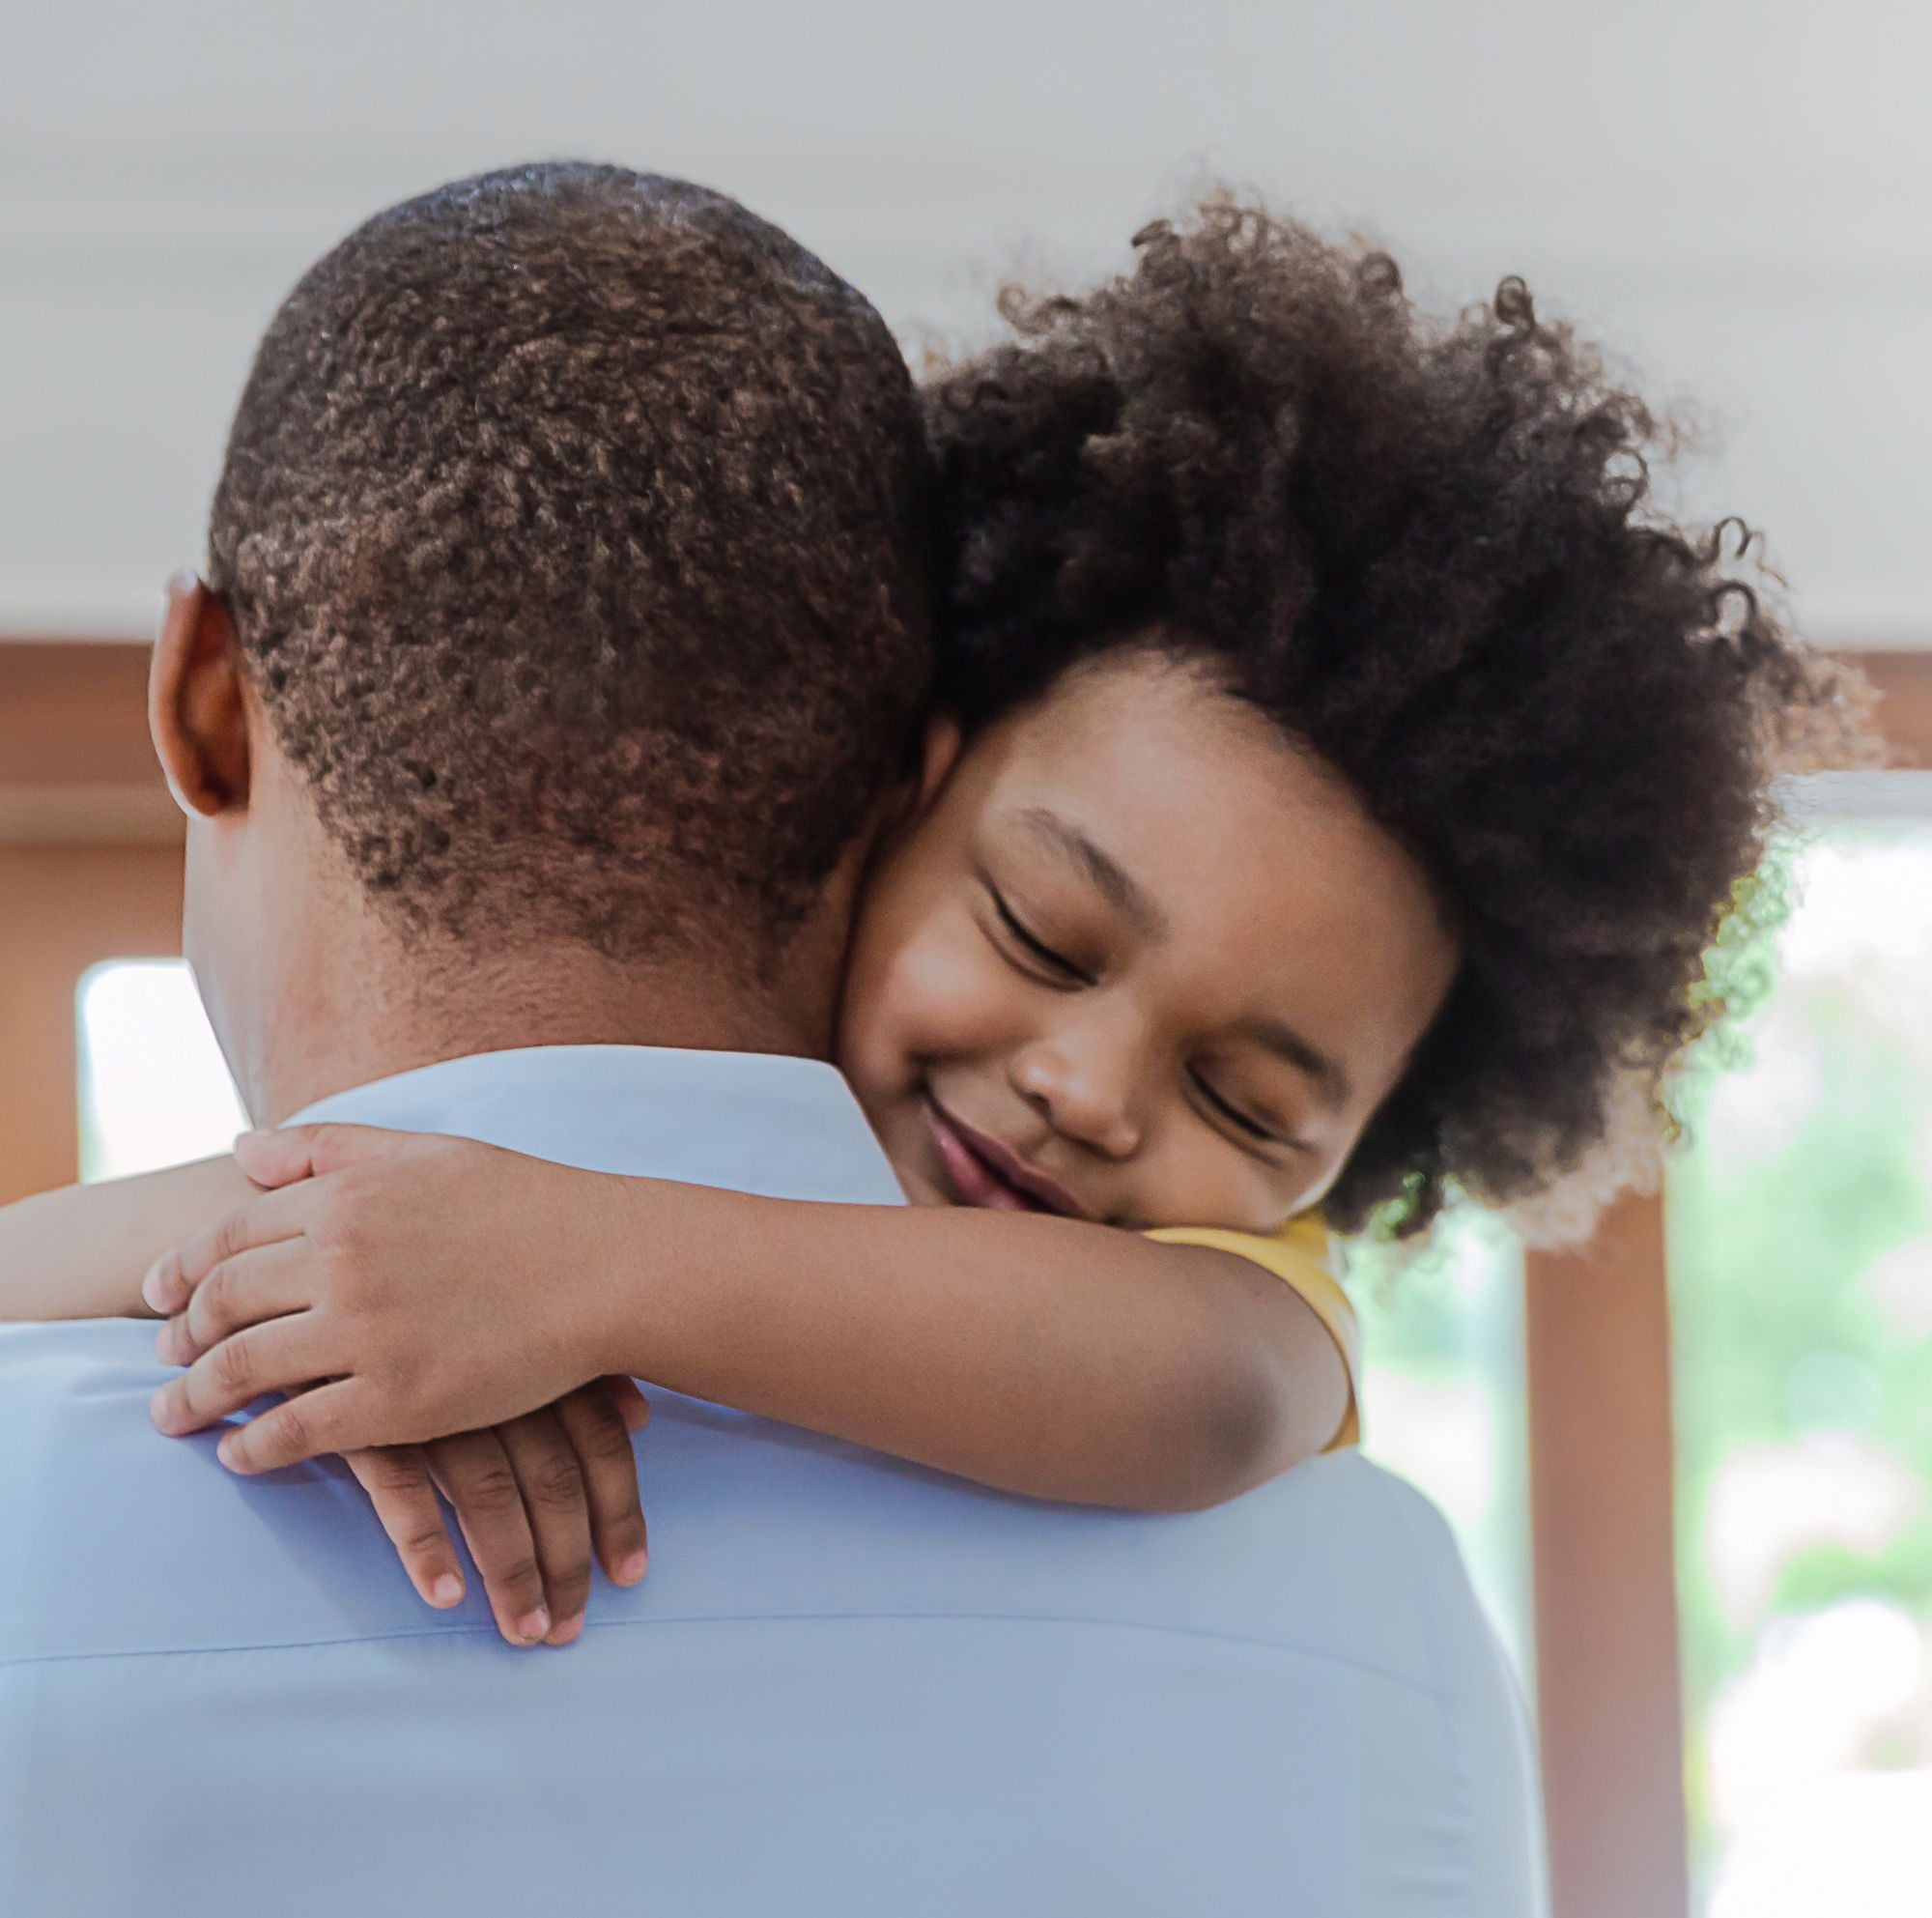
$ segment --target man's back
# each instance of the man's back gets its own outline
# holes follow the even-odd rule
[[[1212,1513],[1159,1519],[1031,1504],[765,1421],[660,1393],[640,1451],[654,1569],[637,1590],[599,1589],[583,1641],[566,1651],[512,1651],[476,1602],[451,1615],[425,1610],[391,1563],[355,1483],[330,1464],[244,1484],[220,1472],[211,1438],[171,1446],[149,1430],[144,1404],[157,1378],[147,1328],[119,1325],[0,1332],[9,1565],[0,1576],[0,1909],[169,1912],[267,1896],[280,1911],[541,1911],[585,1901],[693,1913],[1110,1911],[1512,1914],[1537,1908],[1535,1792],[1514,1694],[1441,1521],[1417,1496],[1351,1454],[1322,1460]],[[890,1179],[834,1074],[799,1062],[597,1049],[461,1061],[331,1101],[333,1115],[466,1131],[562,1159],[823,1198],[886,1198]]]

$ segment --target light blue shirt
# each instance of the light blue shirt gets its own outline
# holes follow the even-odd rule
[[[1352,1453],[1325,1457],[1210,1513],[1152,1518],[1037,1504],[665,1391],[639,1447],[654,1560],[640,1588],[599,1589],[575,1648],[517,1651],[498,1642],[479,1596],[443,1615],[416,1600],[353,1480],[333,1462],[242,1481],[216,1464],[213,1435],[173,1443],[153,1433],[146,1401],[162,1375],[146,1324],[0,1327],[0,1911],[7,1918],[195,1918],[251,1909],[296,1918],[659,1912],[682,1918],[923,1918],[1172,1914],[1519,1918],[1543,1909],[1537,1790],[1518,1696],[1442,1519],[1419,1495]],[[779,1058],[605,1047],[541,1048],[461,1059],[343,1094],[308,1114],[469,1135],[561,1161],[789,1196],[894,1203],[898,1188],[845,1085],[828,1066]]]

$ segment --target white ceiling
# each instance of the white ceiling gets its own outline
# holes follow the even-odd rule
[[[1120,261],[1133,228],[1208,176],[1252,184],[1328,225],[1364,229],[1392,243],[1424,292],[1461,301],[1521,271],[1551,309],[1606,338],[1657,392],[1690,402],[1717,447],[1687,475],[1692,504],[1764,523],[1810,630],[1837,644],[1932,643],[1932,8],[1919,0],[1678,0],[1584,7],[1506,0],[1201,1],[1006,0],[922,10],[871,0],[684,5],[338,0],[326,9],[212,0],[64,9],[0,0],[0,632],[144,633],[164,574],[194,558],[224,429],[256,332],[300,268],[368,212],[446,177],[519,158],[574,152],[688,175],[730,190],[789,228],[870,292],[910,343],[984,337],[991,291],[1011,271],[1076,275]]]

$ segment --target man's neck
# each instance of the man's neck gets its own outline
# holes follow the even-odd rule
[[[546,935],[540,910],[526,900],[455,933],[414,925],[368,895],[289,778],[269,776],[281,762],[265,747],[252,809],[231,824],[218,819],[189,833],[187,947],[215,1031],[256,1124],[276,1124],[324,1097],[443,1060],[532,1046],[619,1045],[829,1058],[845,950],[871,832],[859,834],[797,926],[779,941],[753,925],[695,928],[688,939],[645,958],[611,958],[582,939]]]
[[[810,992],[791,993],[736,984],[724,971],[696,963],[620,966],[582,944],[564,943],[479,955],[460,951],[400,953],[384,938],[352,959],[342,951],[324,978],[306,970],[262,1007],[268,1028],[251,1046],[250,1105],[257,1124],[273,1124],[331,1094],[440,1061],[479,1053],[541,1045],[629,1045],[826,1057],[830,1047],[831,1008]]]

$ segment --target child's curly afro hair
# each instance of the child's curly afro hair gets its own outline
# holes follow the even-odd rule
[[[1673,1125],[1666,1099],[1680,1055],[1727,1010],[1719,935],[1757,907],[1777,774],[1861,758],[1867,694],[1855,673],[1793,643],[1750,583],[1750,536],[1734,521],[1705,531],[1669,523],[1653,505],[1647,462],[1668,435],[1567,329],[1540,321],[1520,279],[1449,322],[1418,315],[1387,255],[1333,245],[1294,223],[1225,198],[1139,233],[1134,269],[1082,298],[1005,296],[1013,339],[931,380],[925,393],[943,523],[940,696],[971,728],[1036,695],[1076,660],[1148,639],[1213,664],[1227,686],[1336,769],[1430,873],[1464,941],[1459,979],[1405,1078],[1373,1121],[1326,1204],[1336,1229],[1420,1232],[1458,1189],[1488,1205],[1520,1204],[1614,1152],[1633,1104],[1652,1144]]]

